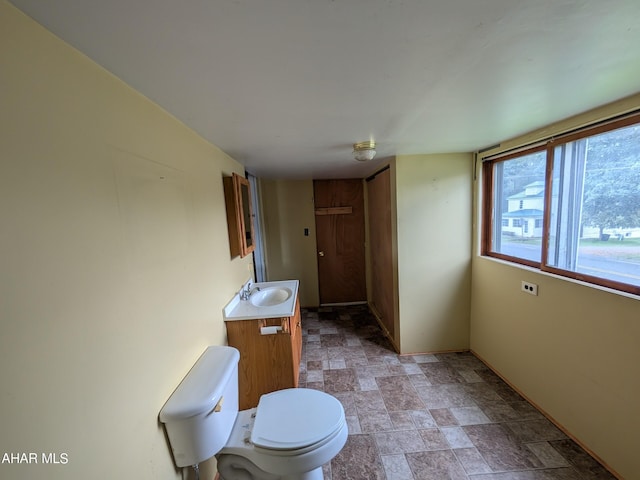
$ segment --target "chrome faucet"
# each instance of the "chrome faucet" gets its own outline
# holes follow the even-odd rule
[[[248,300],[251,293],[251,281],[250,281],[245,285],[244,285],[239,293],[240,299],[243,300]]]
[[[241,300],[249,300],[250,297],[254,290],[256,290],[260,291],[260,287],[255,287],[255,289],[252,288],[252,284],[250,280],[241,290],[239,293],[239,296]]]

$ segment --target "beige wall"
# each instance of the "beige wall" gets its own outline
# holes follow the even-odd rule
[[[300,300],[302,306],[315,307],[319,306],[319,300],[315,220],[312,180],[268,180],[262,179],[260,183],[261,187],[267,274],[268,281],[291,279],[300,279]],[[309,236],[304,235],[304,228],[309,228]]]
[[[0,452],[68,453],[68,465],[0,465],[1,478],[178,478],[157,415],[162,405],[206,345],[226,342],[221,308],[248,277],[252,258],[229,259],[221,176],[243,168],[139,94],[0,0],[0,161],[3,168],[0,177],[0,292],[0,423]],[[640,444],[637,404],[640,397],[638,300],[474,256],[471,313],[471,348],[627,479],[635,478],[640,468],[635,446]],[[396,174],[401,338],[403,353],[468,348],[471,161],[468,155],[399,156]],[[265,181],[263,192],[270,278],[300,278],[304,305],[318,305],[312,182]],[[519,293],[521,279],[539,283],[538,298]],[[629,103],[606,108],[618,111],[640,106],[638,95]],[[583,123],[604,115],[604,110],[581,117]]]
[[[640,304],[637,298],[632,298],[541,273],[535,270],[522,268],[474,255],[473,260],[471,335],[471,348],[510,382],[566,429],[572,435],[626,479],[639,479],[640,463],[636,448],[640,443],[640,347]],[[534,140],[548,134],[565,130],[614,113],[640,107],[640,94],[632,98],[554,125],[523,138]],[[520,287],[522,280],[539,284],[539,295],[535,297],[522,293]],[[516,145],[524,140],[517,139],[504,145]],[[480,198],[478,190],[475,197],[478,206]],[[474,238],[480,237],[476,228]]]
[[[469,349],[469,315],[471,270],[472,158],[470,154],[435,154],[429,155],[397,156],[396,162],[397,227],[400,346],[402,353],[429,352]]]
[[[243,168],[145,98],[1,0],[0,5],[0,161],[3,169],[0,178],[0,289],[2,297],[0,304],[0,452],[67,453],[67,465],[0,465],[0,477],[18,479],[182,478],[173,466],[171,455],[157,416],[162,405],[207,345],[226,343],[221,309],[249,275],[250,257],[230,260],[221,176]]]

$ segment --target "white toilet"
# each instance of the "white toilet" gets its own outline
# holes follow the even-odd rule
[[[181,467],[196,465],[216,455],[221,480],[249,479],[262,480],[323,480],[322,466],[333,458],[342,448],[347,440],[348,430],[342,405],[334,396],[316,390],[300,388],[282,390],[261,396],[257,409],[238,410],[238,369],[239,353],[234,347],[212,346],[207,348],[162,408],[159,418],[165,424],[176,466]]]

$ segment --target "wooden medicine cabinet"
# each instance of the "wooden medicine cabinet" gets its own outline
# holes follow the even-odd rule
[[[238,256],[243,257],[252,252],[255,248],[253,226],[253,216],[250,192],[250,185],[248,180],[235,173],[230,177],[223,177],[225,201],[226,205],[230,252],[232,257]]]

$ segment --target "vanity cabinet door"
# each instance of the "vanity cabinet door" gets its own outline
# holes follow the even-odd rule
[[[293,365],[293,374],[294,386],[297,387],[299,383],[299,370],[302,352],[302,330],[299,300],[297,298],[294,316],[290,318],[291,343],[292,347]]]
[[[241,410],[256,407],[261,395],[282,389],[297,387],[301,354],[302,341],[299,302],[297,297],[294,316],[290,317],[228,321],[226,323],[228,344],[238,349],[240,353],[240,358],[238,371],[239,379],[239,406]],[[282,330],[275,334],[262,335],[260,328],[269,326],[281,326]]]

